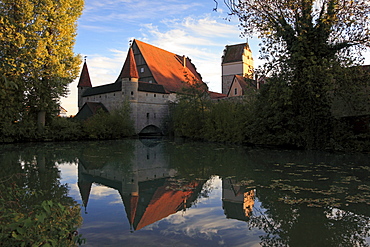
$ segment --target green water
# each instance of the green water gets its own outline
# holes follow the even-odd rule
[[[87,241],[85,246],[366,246],[370,246],[370,157],[364,154],[336,154],[314,151],[273,150],[204,143],[149,139],[112,141],[5,145],[0,146],[0,182],[10,183],[14,182],[43,192],[44,199],[52,199],[64,202],[75,200],[81,204],[81,213],[84,221],[79,231]]]

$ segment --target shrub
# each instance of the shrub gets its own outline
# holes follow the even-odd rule
[[[15,183],[10,186],[3,184],[0,184],[0,204],[2,211],[0,217],[0,242],[5,246],[74,246],[78,243],[85,242],[76,231],[82,222],[79,205],[75,202],[71,205],[64,205],[53,200],[45,200],[38,204],[33,204],[38,201],[38,194],[28,188],[19,187]]]

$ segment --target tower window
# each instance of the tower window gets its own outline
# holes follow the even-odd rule
[[[156,97],[156,94],[154,94],[154,97]]]
[[[149,119],[149,113],[146,114],[147,119]]]
[[[131,95],[134,95],[134,93],[135,92],[131,91]]]
[[[145,70],[143,66],[140,70],[140,71],[142,74]]]
[[[235,88],[235,95],[237,95],[237,88]]]

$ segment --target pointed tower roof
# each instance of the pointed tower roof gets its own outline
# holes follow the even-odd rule
[[[120,74],[116,82],[122,79],[123,78],[130,78],[128,79],[135,78],[139,78],[134,55],[132,48],[130,46],[127,57]]]
[[[86,60],[85,60],[80,77],[79,82],[77,87],[92,87],[92,86],[88,70]]]

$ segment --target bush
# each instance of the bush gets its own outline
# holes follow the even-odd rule
[[[61,203],[51,200],[47,200],[43,201],[39,204],[33,204],[33,202],[38,202],[38,193],[27,188],[19,187],[15,183],[10,185],[0,184],[0,203],[2,210],[0,217],[0,242],[5,246],[75,246],[76,243],[80,244],[84,241],[77,232],[77,227],[81,226],[82,220],[80,213],[80,206],[75,202],[71,205],[62,205]]]
[[[84,134],[82,128],[81,123],[77,122],[78,121],[73,121],[73,119],[60,117],[54,117],[56,118],[52,119],[51,123],[46,129],[46,138],[50,140],[64,141],[67,140],[78,140],[82,138],[83,138]]]
[[[115,110],[110,113],[105,112],[101,110],[99,111],[93,116],[83,122],[83,128],[86,134],[88,139],[116,139],[134,135],[134,128],[133,123],[130,117],[129,106],[125,104],[124,106]]]

